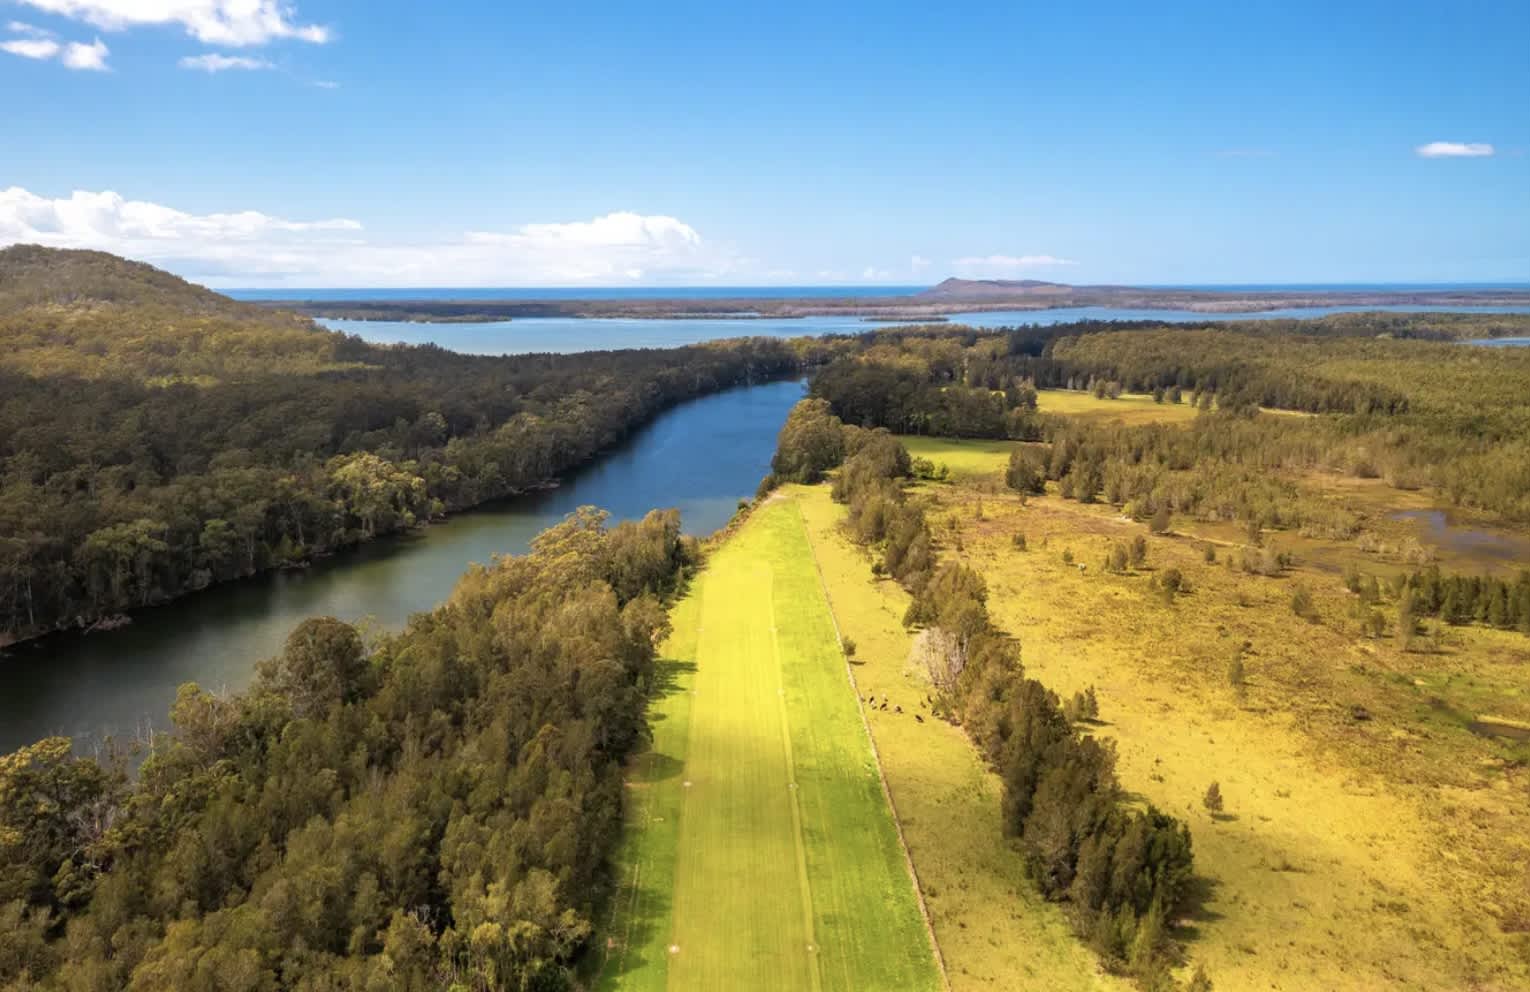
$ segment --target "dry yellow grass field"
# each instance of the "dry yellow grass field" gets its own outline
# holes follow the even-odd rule
[[[1099,732],[1118,741],[1123,784],[1192,824],[1198,871],[1212,882],[1207,911],[1188,932],[1191,960],[1205,963],[1219,989],[1520,989],[1530,987],[1525,930],[1530,929],[1530,838],[1526,773],[1509,746],[1473,736],[1459,717],[1491,707],[1515,719],[1530,716],[1524,681],[1530,641],[1516,633],[1452,627],[1440,653],[1403,652],[1394,641],[1362,638],[1337,574],[1301,567],[1281,578],[1252,577],[1203,560],[1203,542],[1176,536],[1149,537],[1148,569],[1180,568],[1193,591],[1169,606],[1149,589],[1149,574],[1105,575],[1100,565],[1111,543],[1148,532],[1110,509],[1045,497],[1028,502],[957,486],[933,486],[935,532],[943,537],[943,554],[961,556],[987,577],[995,622],[1020,637],[1028,670],[1060,694],[1096,686],[1104,723]],[[1289,603],[1297,582],[1309,588],[1321,618],[1316,624],[1295,617]],[[1214,780],[1227,798],[1227,816],[1213,820],[1199,801]],[[1225,674],[1232,657],[1246,641],[1247,687],[1237,692]],[[1025,533],[1029,551],[1016,551],[1011,536]],[[1062,561],[1066,549],[1087,572]],[[1358,704],[1372,719],[1352,718]]]
[[[856,642],[853,672],[861,697],[879,703],[866,713],[897,816],[955,992],[999,989],[1126,990],[1128,983],[1101,972],[1092,953],[1072,935],[1059,907],[1042,901],[1025,875],[1020,855],[1000,829],[1000,784],[961,729],[934,718],[924,700],[929,689],[923,674],[909,666],[911,639],[901,622],[909,597],[894,581],[873,579],[870,556],[839,533],[845,508],[830,502],[827,486],[786,489],[800,504],[841,634]]]

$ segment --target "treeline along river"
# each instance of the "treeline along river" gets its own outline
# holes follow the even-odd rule
[[[768,470],[778,430],[804,388],[800,382],[780,382],[738,389],[692,401],[665,412],[625,444],[552,488],[492,504],[423,529],[320,560],[307,569],[273,573],[220,585],[161,607],[138,611],[131,626],[112,632],[60,634],[17,645],[0,656],[0,754],[54,733],[76,736],[83,747],[105,735],[130,736],[164,725],[178,685],[192,680],[210,689],[241,689],[251,677],[256,662],[277,652],[290,629],[305,617],[331,615],[397,629],[411,614],[439,604],[469,564],[525,550],[533,536],[580,505],[598,505],[620,518],[636,518],[654,507],[679,507],[686,531],[704,535],[722,526]]]

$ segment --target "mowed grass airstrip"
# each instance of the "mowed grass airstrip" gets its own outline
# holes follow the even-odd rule
[[[764,504],[718,549],[675,610],[658,692],[650,710],[654,745],[632,768],[619,883],[596,986],[608,989],[848,990],[941,988],[942,980],[797,503],[784,497]]]

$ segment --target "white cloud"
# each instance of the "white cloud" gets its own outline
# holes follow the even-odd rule
[[[35,39],[13,39],[0,43],[0,50],[19,56],[31,59],[43,60],[53,58],[60,53],[61,47],[57,42],[46,39],[39,38]]]
[[[57,247],[116,249],[125,245],[142,246],[156,243],[209,242],[255,242],[272,235],[359,230],[361,225],[353,220],[339,219],[310,222],[290,221],[253,211],[194,215],[150,202],[128,200],[112,191],[94,192],[76,191],[67,199],[46,199],[16,186],[0,192],[0,243],[32,241]]]
[[[1045,254],[1014,256],[995,254],[986,256],[971,256],[955,259],[952,263],[953,269],[958,276],[970,278],[998,278],[1013,277],[1032,269],[1076,265],[1073,260]]]
[[[1437,141],[1415,147],[1415,152],[1418,156],[1426,158],[1479,157],[1489,157],[1494,155],[1495,150],[1493,145],[1486,143],[1468,143]]]
[[[321,44],[330,40],[331,32],[323,26],[301,24],[294,21],[295,10],[279,0],[18,0],[36,9],[88,23],[103,30],[119,31],[133,27],[179,25],[200,42],[236,47],[265,44],[276,39],[292,39]]]
[[[867,282],[886,282],[892,278],[892,273],[887,270],[877,268],[873,266],[866,266],[861,273],[861,280]]]
[[[178,61],[179,67],[203,71],[211,74],[231,70],[261,70],[273,68],[272,63],[264,59],[241,56],[229,56],[218,53],[207,53],[200,55],[183,57]]]
[[[729,249],[708,243],[693,227],[674,217],[621,212],[573,223],[533,223],[505,232],[471,232],[429,243],[377,243],[363,236],[361,223],[351,219],[294,220],[251,211],[195,215],[156,203],[128,200],[114,192],[76,192],[67,198],[49,199],[20,188],[0,191],[0,245],[19,242],[105,250],[157,264],[193,279],[221,286],[275,285],[314,286],[610,285],[645,280],[675,284],[712,279],[740,271],[749,264]]]
[[[910,270],[915,273],[919,273],[928,268],[933,264],[931,260],[915,253],[910,260]]]
[[[58,60],[69,69],[103,71],[107,70],[106,59],[110,50],[98,39],[90,44],[75,42],[59,43],[49,31],[21,22],[13,21],[7,24],[8,29],[25,37],[13,38],[0,43],[0,50],[22,57],[37,60]]]
[[[76,70],[104,71],[107,69],[106,60],[110,50],[97,38],[92,44],[72,43],[67,45],[60,59],[66,67]]]

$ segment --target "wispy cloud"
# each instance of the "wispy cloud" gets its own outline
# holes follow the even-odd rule
[[[297,23],[295,9],[280,0],[17,0],[24,5],[49,13],[84,22],[103,30],[118,31],[133,27],[179,25],[190,35],[203,43],[237,47],[266,44],[276,39],[291,39],[320,44],[331,40],[333,32],[321,25]]]
[[[1494,145],[1487,143],[1468,143],[1437,141],[1415,147],[1416,156],[1427,158],[1490,157],[1495,153]]]
[[[1047,254],[1013,256],[1000,254],[983,256],[971,256],[955,259],[951,264],[956,275],[971,278],[1001,278],[1023,274],[1033,269],[1076,265],[1074,260]]]
[[[724,277],[751,264],[729,248],[708,242],[694,227],[672,216],[617,212],[583,221],[526,224],[504,231],[475,231],[429,243],[371,242],[359,221],[345,218],[296,220],[254,211],[193,214],[152,202],[129,200],[114,192],[76,192],[67,198],[49,199],[22,188],[0,189],[0,245],[18,242],[106,250],[158,264],[190,277],[223,285],[605,285],[643,280],[678,283]]]
[[[182,68],[214,73],[232,70],[250,71],[272,69],[274,64],[265,59],[241,56],[230,56],[219,53],[206,53],[201,55],[183,57],[177,62]]]
[[[58,55],[62,49],[58,42],[44,38],[30,38],[26,39],[12,39],[0,43],[0,49],[11,54],[26,58],[40,60],[52,59]]]
[[[89,44],[74,42],[63,43],[55,39],[51,32],[20,22],[13,21],[6,25],[8,29],[24,36],[0,41],[0,50],[20,57],[36,60],[56,60],[71,70],[105,71],[109,68],[105,62],[110,50],[98,39]]]

